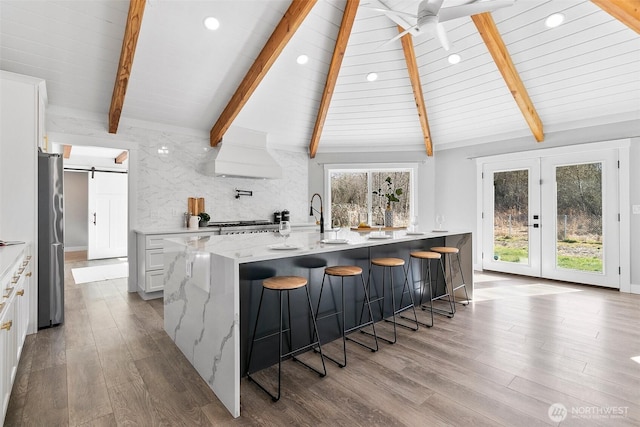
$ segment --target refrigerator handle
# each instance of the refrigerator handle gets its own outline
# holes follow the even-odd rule
[[[95,227],[96,224],[96,212],[94,212],[93,215],[93,223]]]

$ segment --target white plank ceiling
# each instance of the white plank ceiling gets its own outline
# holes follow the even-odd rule
[[[209,131],[287,8],[289,0],[148,0],[123,109],[122,117]],[[518,0],[514,6],[494,11],[493,17],[547,132],[603,123],[640,119],[640,36],[587,0]],[[106,124],[128,8],[128,1],[112,0],[75,1],[71,0],[24,1],[0,0],[0,69],[45,78],[51,105],[104,114]],[[379,13],[360,6],[336,86],[318,152],[422,149],[423,141],[400,41],[379,47],[398,32],[394,23]],[[437,40],[428,35],[413,39],[435,150],[524,136],[534,139],[470,18],[464,18],[444,23],[453,46],[451,51],[460,54],[462,62],[452,66]],[[233,124],[266,132],[274,146],[305,150],[310,140],[344,6],[343,0],[319,0]],[[546,16],[559,11],[567,17],[564,25],[550,30],[543,25]],[[407,11],[417,8],[417,0],[390,0],[388,4]],[[213,33],[201,25],[206,16],[216,16],[222,25]],[[305,53],[310,59],[306,65],[297,65],[296,56]],[[374,83],[364,79],[370,71],[380,75]],[[445,0],[444,6],[466,3],[462,0]]]

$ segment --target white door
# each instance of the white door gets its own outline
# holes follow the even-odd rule
[[[540,225],[540,163],[538,158],[514,161],[484,164],[483,172],[483,269],[532,276],[541,276],[540,249],[541,240]]]
[[[89,183],[88,188],[89,219],[88,236],[88,259],[110,258],[127,256],[127,173],[118,173],[95,172],[88,174]]]
[[[514,161],[483,164],[483,269],[610,287],[619,288],[619,216],[617,150],[605,150]]]
[[[543,251],[541,255],[543,277],[566,281],[618,288],[620,284],[620,257],[618,181],[617,150],[606,150],[543,158],[541,164],[541,173],[543,177],[542,186],[543,201],[542,208],[542,231]]]

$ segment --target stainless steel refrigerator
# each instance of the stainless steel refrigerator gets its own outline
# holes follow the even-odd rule
[[[63,214],[64,210],[63,195],[63,160],[61,155],[55,154],[39,153],[38,164],[38,329],[62,324],[64,320],[64,245],[63,237],[64,227]]]

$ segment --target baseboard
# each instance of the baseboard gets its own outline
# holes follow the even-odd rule
[[[81,251],[85,251],[89,248],[86,246],[78,246],[76,247],[66,246],[64,250],[64,252],[72,252]]]
[[[163,298],[163,291],[147,292],[146,292],[140,288],[138,288],[138,293],[141,298],[146,301],[153,299]]]
[[[630,293],[635,294],[640,294],[640,284],[631,284],[630,287]]]

